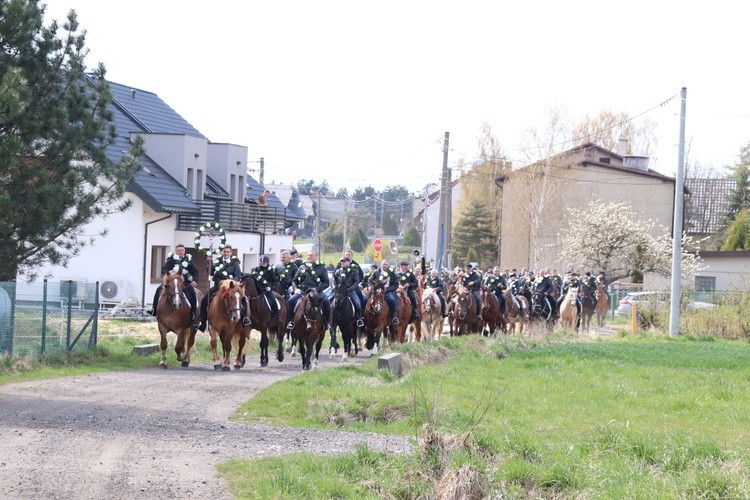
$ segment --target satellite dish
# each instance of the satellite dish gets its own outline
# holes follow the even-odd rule
[[[116,282],[110,281],[106,281],[101,284],[100,291],[101,296],[107,299],[112,299],[117,297],[118,291],[118,286]]]

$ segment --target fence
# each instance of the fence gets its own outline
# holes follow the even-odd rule
[[[97,337],[99,299],[99,283],[90,283],[77,281],[45,282],[0,282],[0,354],[22,357],[30,355],[39,356],[90,349],[96,346]]]

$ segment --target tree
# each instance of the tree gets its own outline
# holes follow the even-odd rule
[[[454,255],[462,257],[468,255],[469,249],[473,249],[480,264],[486,264],[495,262],[497,236],[491,215],[486,204],[479,201],[475,201],[463,211],[461,217],[453,231],[453,237],[451,250]]]
[[[321,236],[321,246],[323,252],[328,252],[343,251],[343,227],[340,221],[334,220],[328,227]]]
[[[95,238],[84,234],[84,227],[95,219],[126,210],[131,202],[123,199],[126,186],[133,181],[140,166],[136,158],[143,153],[141,137],[137,137],[128,152],[117,162],[110,160],[105,153],[115,142],[117,135],[110,106],[113,98],[105,78],[105,68],[101,63],[90,78],[86,76],[85,58],[88,53],[85,43],[85,31],[80,32],[75,12],[71,11],[62,27],[55,21],[44,27],[44,6],[37,1],[0,0],[0,182],[0,280],[14,279],[20,270],[35,278],[34,268],[43,264],[65,265]]]
[[[728,167],[730,179],[734,180],[735,184],[730,194],[728,210],[724,220],[725,227],[721,250],[732,251],[747,249],[744,241],[750,241],[750,227],[747,220],[747,214],[750,209],[750,142],[741,148],[737,161],[734,166]]]
[[[404,235],[403,239],[402,246],[420,248],[422,243],[420,234],[416,227],[411,224]]]
[[[336,193],[336,197],[341,198],[346,198],[348,195],[348,191],[346,187],[342,187],[341,189],[340,187]]]
[[[750,213],[747,209],[743,208],[736,214],[724,233],[724,239],[721,248],[722,251],[745,251],[750,250]]]
[[[610,110],[603,110],[593,117],[585,116],[572,130],[571,142],[578,144],[592,142],[614,152],[618,152],[619,140],[624,139],[628,140],[628,149],[627,154],[635,154],[643,156],[651,156],[656,149],[657,144],[656,133],[657,124],[648,118],[637,124],[626,112],[614,113]]]
[[[366,234],[366,232],[362,226],[358,226],[355,230],[351,236],[349,240],[349,244],[351,249],[356,252],[365,252],[369,244],[369,240]]]
[[[382,224],[382,229],[384,234],[389,235],[398,235],[399,233],[398,223],[397,223],[393,214],[389,214],[391,215],[385,217]]]
[[[612,282],[629,276],[635,281],[642,280],[644,273],[651,272],[666,276],[671,276],[672,259],[672,240],[667,236],[654,236],[655,232],[668,236],[668,230],[649,220],[645,221],[638,219],[629,206],[623,203],[592,201],[583,209],[570,208],[566,217],[567,226],[559,234],[559,238],[563,243],[561,255],[568,263],[569,267],[595,271],[604,271]],[[682,276],[691,276],[700,269],[700,258],[695,253],[682,253]],[[683,248],[690,248],[690,237],[683,237]]]
[[[327,181],[325,180],[321,183],[318,182],[312,179],[309,180],[303,179],[298,181],[296,187],[299,193],[305,195],[311,195],[316,190],[320,190],[321,195],[327,196],[330,195],[334,195]]]

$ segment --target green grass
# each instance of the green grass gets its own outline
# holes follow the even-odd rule
[[[357,465],[353,456],[329,458],[297,456],[260,463],[233,461],[234,473],[221,469],[240,498],[273,497],[273,489],[258,492],[281,477],[300,478],[300,464],[310,459],[330,476],[335,463],[342,460],[369,478],[366,494],[358,490],[305,490],[305,484],[320,484],[326,474],[311,472],[298,490],[288,489],[282,497],[325,496],[350,497],[378,495],[396,484],[402,488],[397,496],[409,497],[432,492],[436,484],[465,466],[486,479],[484,494],[502,493],[511,496],[579,496],[601,498],[750,497],[750,350],[746,342],[708,341],[687,337],[678,340],[630,337],[626,340],[587,343],[571,342],[552,345],[515,338],[488,341],[474,336],[443,342],[440,356],[431,346],[398,346],[409,368],[405,376],[399,379],[378,370],[374,359],[361,366],[315,372],[281,382],[261,392],[238,410],[235,420],[301,427],[332,428],[410,435],[421,441],[432,432],[465,444],[445,452],[445,446],[421,446],[411,457],[379,457],[375,466]],[[240,487],[231,479],[252,471],[253,483]],[[414,488],[416,494],[404,493],[404,484]],[[414,478],[414,469],[424,473]]]

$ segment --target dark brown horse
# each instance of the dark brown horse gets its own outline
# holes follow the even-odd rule
[[[294,315],[294,333],[299,343],[300,354],[302,359],[303,370],[309,370],[317,367],[318,357],[326,332],[325,327],[326,323],[323,311],[323,304],[324,296],[315,289],[311,289],[302,297]],[[313,357],[313,346],[315,349]]]
[[[581,301],[581,333],[585,332],[587,334],[589,333],[592,316],[595,314],[596,302],[595,294],[596,290],[595,286],[590,286],[583,282],[580,286],[579,296]]]
[[[209,333],[214,362],[214,368],[230,371],[230,357],[233,338],[237,336],[238,350],[234,368],[239,370],[242,366],[242,356],[248,332],[244,332],[240,321],[242,300],[245,294],[245,288],[244,284],[229,280],[222,280],[219,285],[219,289],[209,305],[208,316]],[[217,338],[221,341],[223,353],[223,361],[217,354]]]
[[[460,287],[462,287],[463,275],[461,272],[453,283],[447,284],[446,301],[446,311],[448,315],[449,333],[452,337],[454,333],[454,327],[455,315],[453,314],[455,307],[457,293]]]
[[[173,332],[178,336],[174,346],[177,359],[183,367],[189,366],[191,350],[194,344],[196,333],[190,313],[191,307],[183,292],[184,280],[181,271],[167,273],[163,278],[163,285],[157,308],[157,319],[161,340],[160,344],[161,358],[159,365],[163,368],[167,368],[166,350],[168,345],[167,338],[167,332]],[[196,299],[199,304],[202,297],[200,291],[196,288]]]
[[[335,334],[336,330],[340,328],[344,345],[342,360],[346,360],[348,356],[356,356],[359,352],[359,344],[357,336],[358,330],[356,323],[354,305],[352,304],[346,282],[343,281],[336,284],[333,293],[333,300],[331,306],[331,330],[332,338]],[[331,350],[331,357],[335,353]]]
[[[249,330],[254,329],[260,332],[261,336],[260,345],[260,358],[259,367],[268,367],[269,359],[269,330],[275,335],[277,343],[277,360],[281,363],[284,359],[283,338],[284,338],[287,310],[286,302],[279,293],[272,293],[277,304],[282,325],[277,324],[267,298],[258,287],[252,275],[243,276],[242,282],[245,287],[245,295],[248,305],[248,314],[251,318],[251,326],[246,328],[249,337]]]
[[[368,295],[368,299],[363,312],[365,327],[365,332],[367,337],[366,348],[372,351],[372,354],[377,354],[382,334],[386,332],[390,311],[390,307],[385,297],[385,286],[381,281],[377,280],[371,283]]]
[[[457,293],[456,291],[454,310],[454,318],[457,336],[470,333],[478,333],[480,328],[480,322],[476,320],[477,314],[477,305],[474,299],[472,292],[463,286],[459,286]]]
[[[480,297],[482,300],[482,314],[481,331],[484,336],[485,328],[487,331],[487,335],[493,335],[496,329],[501,327],[500,303],[490,288],[483,288],[480,292]]]

